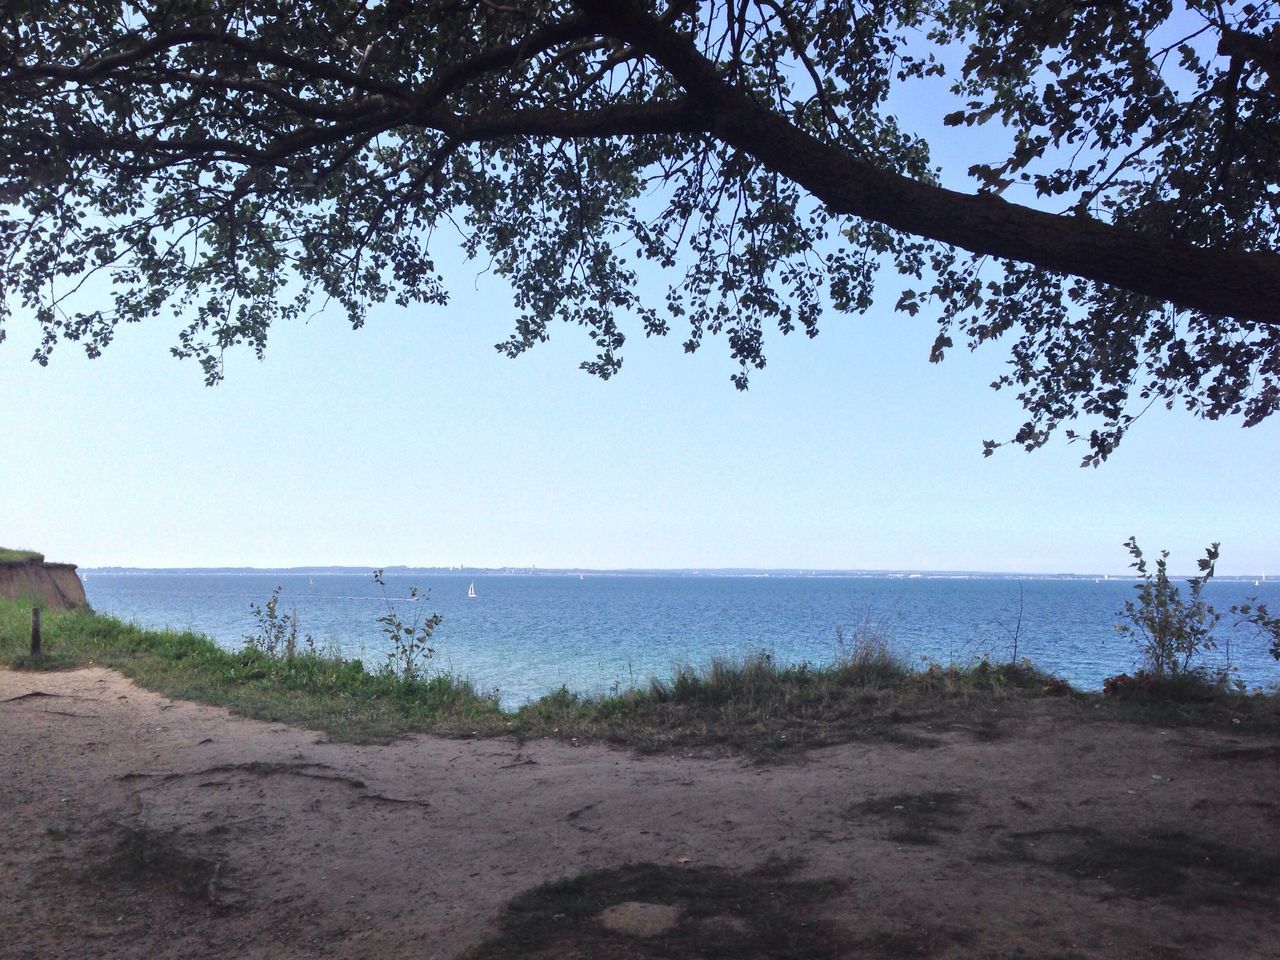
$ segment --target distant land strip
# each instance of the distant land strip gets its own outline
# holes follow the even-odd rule
[[[255,567],[81,567],[82,574],[136,575],[315,576],[367,576],[376,568],[391,576],[518,576],[547,577],[582,576],[605,577],[777,578],[949,579],[1070,580],[1101,580],[1131,581],[1136,578],[1129,574],[1079,573],[1021,573],[1017,572],[880,569],[762,568],[638,568],[598,569],[582,567],[560,568],[528,566],[480,567],[423,567],[392,565],[343,566]],[[1260,575],[1220,576],[1214,580],[1225,582],[1258,580]]]

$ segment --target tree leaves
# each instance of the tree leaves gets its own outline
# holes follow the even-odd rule
[[[909,314],[937,311],[936,362],[962,337],[971,348],[1004,339],[1011,365],[994,386],[1015,390],[1028,418],[1009,442],[1035,449],[1062,427],[1088,446],[1085,463],[1101,463],[1149,404],[1181,405],[1200,416],[1260,423],[1280,406],[1280,311],[1250,277],[1275,285],[1280,198],[1280,83],[1276,83],[1276,3],[971,3],[960,0],[764,0],[663,5],[634,0],[535,0],[507,4],[401,0],[369,7],[338,0],[299,7],[274,0],[70,4],[27,0],[0,13],[0,266],[4,281],[0,328],[19,306],[41,325],[40,363],[67,339],[98,355],[121,323],[182,319],[175,355],[196,359],[214,383],[225,351],[244,344],[261,356],[271,327],[333,303],[358,327],[376,302],[443,304],[449,299],[431,244],[455,241],[512,285],[516,318],[499,350],[514,356],[545,340],[556,322],[583,329],[593,347],[582,368],[606,379],[620,370],[628,329],[661,336],[677,325],[690,352],[713,336],[727,345],[739,389],[765,364],[767,331],[817,333],[823,311],[868,312],[882,264],[914,280],[896,306]],[[1008,150],[967,164],[976,190],[997,205],[974,207],[939,189],[927,146],[889,108],[952,65],[952,101],[938,104],[943,124],[1005,130]],[[1175,284],[1153,276],[1138,241],[1214,253],[1223,269],[1221,311],[1209,282]],[[1029,204],[1063,213],[1062,242],[1032,243],[993,256],[981,239]],[[909,228],[860,180],[924,186],[936,209],[915,212]],[[836,150],[843,181],[812,163],[801,177],[762,129],[778,122],[800,151]],[[1099,224],[1117,254],[1092,251]]]

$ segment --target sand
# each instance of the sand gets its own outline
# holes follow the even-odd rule
[[[774,858],[798,860],[804,877],[840,880],[843,888],[821,908],[825,919],[864,932],[888,951],[915,944],[937,957],[1280,957],[1280,917],[1275,888],[1229,890],[1223,903],[1136,894],[1105,869],[1097,876],[1070,874],[1033,861],[1068,834],[1030,833],[1067,828],[1123,837],[1165,827],[1231,847],[1280,854],[1280,752],[1275,741],[1211,731],[1083,721],[1071,705],[1047,699],[1021,707],[993,740],[969,732],[920,730],[938,744],[926,750],[885,743],[851,743],[764,766],[736,756],[644,756],[598,744],[416,736],[374,747],[335,743],[312,731],[237,718],[218,708],[165,699],[103,668],[58,673],[0,672],[0,956],[7,958],[100,957],[443,958],[459,956],[494,935],[504,904],[531,887],[582,872],[638,862],[748,870]],[[954,792],[954,808],[929,843],[896,840],[894,818],[860,806],[886,796]],[[178,866],[131,869],[154,854],[176,856]],[[133,837],[133,860],[118,852]]]

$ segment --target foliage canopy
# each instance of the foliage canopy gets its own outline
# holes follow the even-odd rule
[[[728,342],[740,388],[765,361],[764,330],[817,332],[822,310],[867,312],[882,264],[909,278],[897,308],[938,314],[935,361],[959,341],[1008,340],[1011,365],[995,386],[1016,390],[1028,417],[1012,441],[1032,449],[1080,416],[1093,423],[1086,462],[1099,462],[1149,403],[1182,404],[1200,416],[1260,423],[1280,406],[1280,110],[1280,3],[1065,0],[1028,4],[999,0],[330,0],[302,5],[273,0],[14,0],[0,11],[0,323],[20,304],[42,325],[41,363],[62,339],[99,353],[119,324],[177,315],[186,325],[174,352],[199,359],[210,382],[220,377],[222,351],[240,343],[262,352],[270,326],[333,300],[357,327],[375,302],[444,303],[448,294],[430,249],[441,228],[458,231],[467,253],[487,258],[515,291],[515,330],[498,348],[514,356],[542,340],[558,320],[586,328],[597,349],[583,367],[606,378],[618,370],[628,320],[652,336],[678,325],[689,351],[717,333]],[[973,158],[966,191],[945,188],[925,142],[896,118],[904,99],[935,104],[946,125],[1001,125],[1006,150]],[[95,272],[110,275],[110,303],[85,303],[75,292]],[[654,268],[667,276],[666,296],[650,302],[640,275]]]

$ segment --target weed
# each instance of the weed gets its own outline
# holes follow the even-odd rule
[[[1163,699],[1186,703],[1215,701],[1227,688],[1226,677],[1222,675],[1215,679],[1198,670],[1188,670],[1173,674],[1160,675],[1149,670],[1138,670],[1133,675],[1121,674],[1103,679],[1103,692],[1105,696],[1142,700],[1152,700]]]
[[[1181,694],[1204,696],[1208,687],[1230,685],[1243,692],[1243,683],[1231,680],[1230,645],[1226,645],[1227,665],[1211,676],[1204,664],[1194,662],[1219,646],[1214,630],[1224,615],[1202,599],[1205,585],[1214,577],[1220,544],[1212,543],[1198,562],[1200,576],[1189,579],[1190,599],[1184,601],[1178,588],[1170,582],[1167,572],[1168,550],[1161,552],[1153,575],[1134,537],[1125,542],[1139,576],[1137,602],[1126,600],[1123,613],[1130,622],[1116,628],[1136,641],[1143,659],[1143,668],[1134,678],[1124,674],[1106,680],[1112,694],[1162,695],[1175,698]],[[1232,605],[1228,612],[1237,618],[1235,625],[1250,624],[1269,646],[1271,656],[1280,661],[1280,617],[1271,615],[1265,603],[1251,599],[1245,603]],[[1169,680],[1190,679],[1189,684],[1170,684]]]
[[[1009,626],[1002,621],[997,621],[997,624],[1008,637],[1010,642],[1010,651],[1009,662],[1018,663],[1025,608],[1025,599],[1022,579],[1018,578],[1018,600],[1017,615],[1013,625]]]
[[[894,682],[887,672],[866,670],[842,662],[823,666],[778,664],[768,654],[756,653],[735,661],[719,657],[704,668],[680,667],[670,679],[653,681],[648,688],[625,691],[613,696],[586,697],[561,689],[519,709],[515,727],[524,735],[578,736],[626,743],[644,751],[722,747],[762,758],[773,758],[805,748],[862,739],[885,739],[913,746],[928,745],[929,739],[901,728],[904,723],[933,715],[946,707],[935,697],[921,692],[908,672]]]
[[[406,682],[413,682],[426,678],[426,663],[435,655],[435,649],[430,644],[431,637],[443,621],[442,615],[436,614],[424,618],[418,612],[408,624],[401,619],[387,593],[382,569],[377,569],[373,575],[373,582],[381,587],[386,613],[376,618],[391,645],[387,661],[387,671]],[[410,588],[410,601],[418,602],[420,598],[417,586]]]
[[[282,587],[276,586],[264,607],[250,602],[250,610],[257,623],[257,632],[243,636],[247,646],[270,657],[282,656],[290,660],[294,657],[297,646],[299,626],[296,608],[287,615],[278,614],[278,605]],[[315,652],[315,642],[311,634],[305,634],[302,639],[309,652]]]

